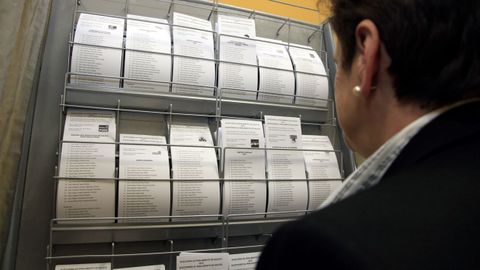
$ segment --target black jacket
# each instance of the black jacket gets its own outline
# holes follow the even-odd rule
[[[299,220],[286,224],[277,231],[266,246],[256,268],[260,270],[269,269],[480,269],[480,102],[474,102],[450,110],[435,119],[427,125],[410,141],[390,167],[381,181],[375,186],[317,212],[311,214]]]

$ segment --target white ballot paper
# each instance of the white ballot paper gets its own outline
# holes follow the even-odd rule
[[[55,266],[55,270],[111,270],[111,263],[90,263],[88,264],[75,264],[57,265]]]
[[[124,144],[120,145],[119,168],[119,178],[146,179],[170,179],[169,162],[168,151],[166,146],[145,145],[146,144],[166,144],[166,140],[164,136],[159,136],[132,134],[120,134],[120,143],[132,143],[136,145],[128,145]],[[167,216],[170,214],[170,181],[119,181],[118,210],[118,217]],[[169,219],[120,219],[119,222],[167,221]]]
[[[177,265],[176,269],[179,270],[201,269],[208,270],[229,270],[229,253],[187,253],[183,252],[176,258]]]
[[[297,97],[295,103],[297,104],[310,105],[327,106],[328,92],[328,80],[324,66],[322,61],[316,52],[310,47],[295,44],[291,44],[289,48],[289,52],[296,71],[296,95],[302,97]],[[316,98],[318,99],[311,99]]]
[[[142,52],[126,50],[125,55],[125,68],[124,77],[141,80],[160,81],[166,83],[154,83],[124,80],[124,88],[131,88],[161,92],[169,92],[169,83],[171,75],[171,46],[170,29],[167,20],[133,15],[128,14],[127,20],[126,49],[142,50],[150,52]]]
[[[248,253],[230,254],[229,259],[229,270],[255,270],[257,262],[259,258],[260,254],[260,252],[251,252],[253,253]]]
[[[208,96],[212,96],[215,77],[214,46],[213,39],[212,27],[209,21],[179,13],[174,12],[173,19],[173,49],[174,53],[173,76],[173,82],[191,84],[195,86],[180,85],[172,84],[172,92],[177,93]],[[212,60],[195,59],[191,57],[203,58]]]
[[[257,54],[259,69],[259,91],[258,100],[285,103],[292,103],[295,87],[295,81],[292,64],[287,50],[285,45],[279,44],[281,41],[269,39],[257,38],[261,41],[257,41]],[[262,94],[262,92],[274,93],[281,95]]]
[[[171,151],[173,182],[173,192],[172,215],[176,216],[189,215],[218,215],[220,204],[220,188],[219,181],[201,181],[202,179],[209,180],[215,180],[219,179],[216,154],[214,148],[184,147],[172,146]],[[170,144],[175,145],[206,146],[214,146],[210,130],[206,118],[191,117],[174,117],[170,127]],[[218,219],[217,218],[195,218],[195,220],[207,220]],[[179,218],[174,220],[183,221],[190,220],[187,218]],[[174,181],[178,179],[188,179],[183,181]]]
[[[115,270],[165,270],[165,265],[152,265],[148,266],[142,266],[136,267],[118,268],[113,269]]]
[[[267,212],[295,211],[307,209],[307,202],[308,190],[306,181],[269,181],[268,184],[269,195]],[[302,149],[301,123],[300,119],[295,117],[265,116],[265,131],[266,147],[276,149]],[[303,154],[301,151],[271,150],[267,150],[267,163],[268,179],[274,180],[277,179],[306,179]],[[271,215],[274,217],[278,215]]]
[[[115,178],[115,144],[97,144],[97,142],[115,143],[116,128],[114,112],[104,111],[68,110],[66,118],[63,140],[68,141],[89,142],[87,143],[62,143],[59,177],[89,178]],[[57,202],[56,210],[58,218],[84,218],[113,217],[115,213],[115,182],[111,180],[72,180],[60,179],[58,183]],[[113,222],[113,220],[102,220],[74,221],[78,223],[90,223]]]
[[[304,151],[305,164],[307,173],[309,179],[315,179],[310,181],[309,182],[309,205],[308,209],[311,210],[317,209],[330,194],[338,188],[339,188],[342,183],[337,158],[335,152],[324,152],[334,150],[328,136],[308,135],[302,135],[303,149],[320,150],[318,151]],[[329,179],[331,180],[317,181],[317,179]]]
[[[74,44],[71,59],[71,72],[101,76],[105,76],[120,77],[124,23],[123,19],[81,13],[79,17],[75,32],[74,43],[90,44],[86,45]],[[90,84],[114,87],[119,87],[119,79],[113,79],[87,76],[71,75],[71,83],[76,84]],[[91,45],[106,46],[111,48],[89,46]]]
[[[240,179],[254,179],[256,180],[265,179],[265,150],[256,150],[254,149],[264,148],[264,139],[262,121],[227,119],[222,119],[221,124],[222,128],[221,145],[225,151],[224,162],[224,191],[223,215],[238,214],[242,214],[261,213],[265,212],[266,202],[266,182],[256,181],[245,181]],[[263,215],[245,216],[248,218],[263,218]],[[253,149],[228,149],[228,147],[251,148]]]
[[[236,63],[224,63],[220,62],[219,66],[218,83],[218,87],[221,92],[222,97],[228,97],[255,100],[257,95],[257,85],[258,75],[256,55],[256,41],[250,39],[256,37],[255,22],[253,19],[249,19],[224,15],[218,15],[218,20],[217,24],[219,36],[219,57],[220,61],[227,61]],[[254,92],[229,90],[228,88],[253,91]]]

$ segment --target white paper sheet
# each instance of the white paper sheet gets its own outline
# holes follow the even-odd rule
[[[309,179],[337,179],[339,180],[317,181],[309,181],[309,205],[308,209],[311,210],[317,209],[329,195],[332,192],[339,188],[342,183],[337,158],[335,152],[309,151],[305,151],[304,153],[306,169]],[[303,149],[326,150],[334,151],[329,139],[328,136],[308,135],[302,135]]]
[[[177,265],[176,269],[179,270],[203,269],[204,270],[229,270],[229,253],[182,253],[177,257]]]
[[[142,266],[136,267],[118,268],[113,269],[115,270],[165,270],[165,265],[152,265],[148,266]]]
[[[114,142],[116,133],[115,116],[114,112],[102,111],[68,110],[66,119],[63,139],[67,141],[92,142],[90,143],[63,143],[62,148],[59,175],[61,177],[94,178],[115,178],[115,144],[98,144],[94,142]],[[59,179],[57,193],[57,218],[82,218],[113,217],[115,213],[115,182],[111,180],[67,180]],[[77,223],[94,223],[110,222],[114,220],[103,220],[91,221],[73,221]]]
[[[282,41],[261,38],[261,41],[257,41],[257,54],[259,69],[259,91],[258,100],[265,101],[285,103],[293,103],[293,98],[295,87],[295,81],[292,63],[285,45],[279,44]],[[284,94],[282,95],[276,95],[262,94],[262,92],[266,92],[278,94]],[[270,69],[272,68],[285,69],[283,70]]]
[[[89,264],[73,264],[57,265],[55,266],[55,270],[111,270],[111,264],[109,263],[93,263]]]
[[[257,262],[259,258],[260,254],[260,252],[251,252],[253,253],[248,253],[230,254],[229,259],[229,270],[255,270]]]
[[[266,200],[266,182],[254,181],[235,181],[235,179],[265,179],[265,154],[264,150],[255,150],[255,148],[264,148],[264,138],[263,129],[261,121],[228,119],[222,119],[221,122],[222,129],[221,142],[222,147],[229,147],[252,148],[252,150],[246,149],[225,149],[225,155],[224,180],[233,179],[233,181],[224,181],[223,206],[222,214],[226,215],[233,214],[242,214],[261,213],[265,212]],[[246,218],[263,218],[263,215],[246,216]]]
[[[172,169],[173,179],[190,179],[183,181],[173,181],[173,195],[172,216],[191,215],[218,215],[220,204],[220,190],[219,181],[199,181],[203,179],[210,180],[219,179],[216,154],[214,148],[182,147],[171,147],[172,165]],[[210,130],[207,122],[205,118],[174,117],[171,124],[170,135],[170,144],[175,145],[214,146]],[[218,218],[195,218],[195,220],[210,220]],[[186,218],[179,218],[173,220],[184,221],[189,220]]]
[[[125,50],[125,69],[124,76],[128,78],[155,81],[162,81],[167,83],[150,83],[126,80],[124,82],[124,87],[159,92],[169,92],[169,84],[171,73],[171,46],[170,29],[167,20],[133,15],[128,14],[127,19],[126,49],[131,49],[149,51],[154,53],[141,52]],[[154,54],[156,53],[166,53],[164,54]]]
[[[218,20],[217,25],[219,34],[219,57],[220,61],[225,61],[234,62],[240,64],[226,63],[219,63],[218,84],[222,97],[226,97],[255,100],[257,95],[257,89],[258,73],[256,55],[256,42],[247,38],[256,38],[255,27],[255,23],[253,19],[249,19],[224,15],[218,15]],[[228,88],[232,88],[237,89],[253,91],[253,92],[229,90]],[[225,35],[239,36],[244,38],[229,37]]]
[[[191,84],[205,86],[212,86],[212,88],[195,86],[175,85],[172,86],[172,92],[184,94],[195,95],[212,96],[214,92],[213,89],[215,77],[214,49],[212,27],[209,21],[179,13],[174,12],[173,19],[173,35],[174,43],[173,48],[174,54],[173,77],[173,82]],[[176,55],[180,55],[210,59],[213,61],[178,56]],[[191,28],[201,29],[202,30],[189,29]]]
[[[72,49],[71,68],[72,73],[90,74],[95,75],[120,77],[123,38],[124,28],[124,20],[122,19],[81,13],[79,17],[75,33],[74,42],[87,44],[119,48],[121,49],[105,48],[75,44]],[[76,84],[80,84],[99,85],[111,87],[119,87],[119,79],[97,78],[94,77],[71,75],[71,83]]]
[[[166,146],[143,145],[146,144],[166,144],[166,140],[164,136],[159,136],[132,134],[120,134],[120,143],[133,143],[137,145],[120,145],[119,168],[119,178],[146,179],[169,179],[170,177],[168,150]],[[118,217],[167,216],[170,214],[170,182],[166,181],[119,181],[118,210]],[[169,221],[167,219],[120,219],[119,222]]]
[[[308,191],[306,181],[269,181],[268,186],[269,197],[267,211],[272,212],[306,210]],[[265,116],[265,131],[266,147],[276,149],[302,149],[301,124],[300,119],[295,117]],[[272,180],[279,179],[306,179],[303,154],[301,151],[271,150],[267,150],[267,164],[268,178]]]
[[[115,113],[110,111],[80,110],[69,109],[67,113],[63,137],[63,140],[68,141],[91,142],[115,142],[116,130]]]
[[[305,105],[327,106],[327,101],[318,99],[328,99],[328,79],[326,76],[326,72],[322,61],[316,52],[310,47],[295,44],[291,44],[289,51],[291,58],[295,66],[296,74],[296,96],[308,97],[306,98],[297,97],[295,103]],[[314,73],[312,74],[305,74],[300,72]],[[319,75],[312,75],[317,74]],[[310,99],[315,98],[317,99]]]

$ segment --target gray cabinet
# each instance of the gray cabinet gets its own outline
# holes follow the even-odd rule
[[[119,114],[123,112],[136,112],[146,114],[161,114],[167,117],[178,114],[201,115],[210,118],[213,124],[223,117],[250,118],[261,119],[265,115],[301,116],[303,133],[328,135],[334,145],[343,175],[348,175],[354,168],[352,156],[345,146],[336,119],[333,98],[333,81],[335,69],[332,59],[333,48],[330,28],[328,24],[317,26],[258,12],[201,0],[183,1],[139,0],[54,0],[51,13],[35,105],[31,130],[32,141],[30,145],[23,198],[15,198],[21,201],[22,208],[16,254],[16,269],[53,269],[57,263],[112,262],[115,267],[123,267],[164,263],[168,269],[174,269],[175,257],[179,252],[196,250],[237,252],[260,251],[275,229],[290,218],[273,218],[239,221],[232,221],[220,216],[217,221],[203,222],[182,222],[157,224],[147,223],[96,225],[72,225],[58,224],[55,219],[55,198],[59,159],[58,154],[65,115],[67,108],[84,108],[112,110]],[[329,80],[330,95],[327,107],[320,107],[223,98],[219,95],[208,97],[189,96],[170,93],[147,93],[118,88],[114,89],[91,87],[80,87],[69,84],[69,56],[72,48],[75,19],[83,12],[123,17],[128,13],[168,19],[174,11],[215,21],[217,14],[229,14],[254,18],[258,36],[311,46],[316,49],[325,64]]]

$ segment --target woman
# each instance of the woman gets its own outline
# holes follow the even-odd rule
[[[461,1],[445,0],[332,0],[333,11],[332,24],[338,39],[335,58],[337,65],[335,97],[339,120],[347,143],[353,150],[368,158],[360,168],[347,178],[343,186],[322,205],[322,209],[300,220],[287,224],[276,232],[263,251],[256,269],[480,269],[479,243],[480,237],[480,1],[474,0]]]

